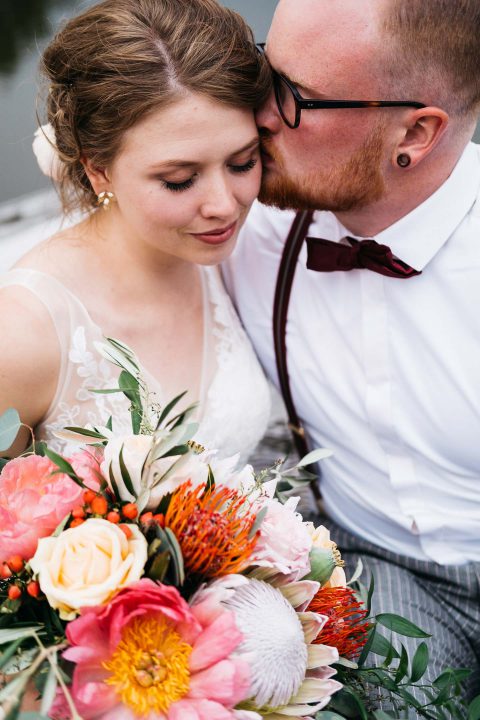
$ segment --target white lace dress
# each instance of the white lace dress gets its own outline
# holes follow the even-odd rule
[[[209,449],[217,449],[221,458],[240,452],[242,462],[246,460],[265,432],[270,414],[270,394],[266,379],[215,267],[202,267],[204,319],[204,355],[199,398],[190,398],[189,403],[199,399],[198,420],[200,427],[194,439]],[[104,340],[102,330],[91,318],[82,302],[54,277],[36,270],[20,268],[11,270],[0,276],[0,287],[19,286],[32,293],[48,310],[56,330],[61,350],[61,363],[56,393],[45,416],[35,429],[36,439],[48,442],[51,448],[62,453],[68,450],[65,442],[54,436],[53,432],[66,426],[105,425],[109,417],[114,417],[114,432],[131,432],[130,415],[128,411],[128,401],[123,394],[96,394],[90,390],[115,387],[120,370],[101,356],[93,343]],[[162,385],[161,380],[142,368],[142,374],[156,402],[163,405],[173,398],[168,388]]]

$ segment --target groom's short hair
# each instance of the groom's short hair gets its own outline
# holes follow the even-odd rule
[[[383,18],[384,28],[392,40],[386,43],[387,66],[392,84],[409,93],[415,92],[422,101],[421,93],[422,85],[430,103],[429,93],[446,111],[459,116],[472,114],[480,109],[480,0],[390,0],[386,6],[386,12]]]

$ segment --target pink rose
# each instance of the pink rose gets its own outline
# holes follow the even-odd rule
[[[256,512],[265,507],[268,509],[266,515],[260,526],[260,535],[255,546],[252,558],[252,565],[271,569],[273,574],[278,572],[289,576],[290,580],[294,581],[302,578],[310,572],[310,551],[312,547],[312,538],[300,514],[295,511],[300,498],[289,498],[285,504],[269,497],[260,499],[253,505]]]
[[[231,655],[244,639],[236,626],[233,613],[218,605],[216,612],[199,614],[194,607],[189,607],[176,588],[159,584],[147,579],[143,579],[116,594],[108,605],[82,610],[82,616],[67,625],[67,638],[70,645],[63,656],[75,665],[70,691],[77,710],[84,720],[134,720],[141,717],[181,720],[185,718],[235,720],[234,706],[246,698],[250,688],[250,675],[247,663]],[[59,691],[49,716],[59,720],[70,716],[65,700]]]
[[[0,477],[0,562],[6,560],[13,555],[20,555],[28,561],[35,553],[39,539],[51,534],[67,514],[77,505],[82,504],[82,488],[64,474],[52,474],[56,469],[55,464],[47,458],[35,455],[31,455],[10,460],[4,467]]]

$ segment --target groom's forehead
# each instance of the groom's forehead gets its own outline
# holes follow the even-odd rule
[[[317,79],[323,76],[355,77],[361,72],[372,72],[381,42],[379,31],[379,7],[385,4],[384,0],[303,0],[280,0],[275,13],[267,40],[267,53],[270,61],[277,70],[292,78],[299,78],[306,87],[315,87]]]
[[[388,6],[389,0],[333,0],[279,0],[272,22],[269,38],[274,37],[278,40],[277,35],[284,35],[287,42],[303,44],[304,51],[308,51],[331,41],[338,45],[339,41],[348,41],[347,49],[356,43],[370,42],[378,37],[379,27],[384,8]]]

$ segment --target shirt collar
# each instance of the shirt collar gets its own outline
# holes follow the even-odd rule
[[[466,147],[450,176],[430,197],[408,214],[383,231],[377,234],[374,239],[379,243],[387,245],[394,255],[415,269],[421,272],[447,241],[462,221],[477,199],[480,185],[480,152],[477,145],[469,143]],[[342,226],[341,234],[356,237]]]

